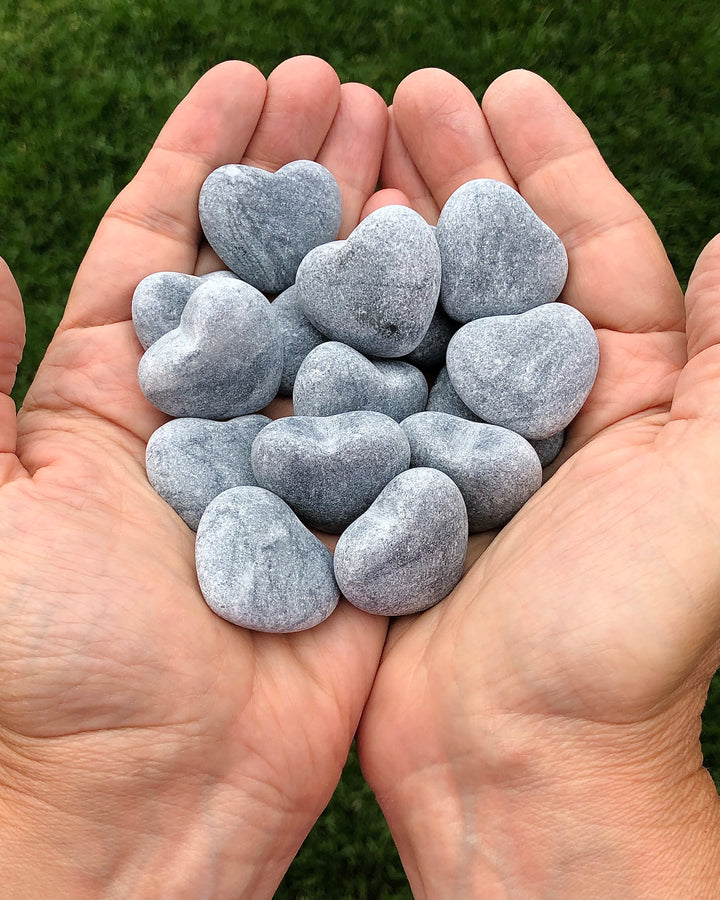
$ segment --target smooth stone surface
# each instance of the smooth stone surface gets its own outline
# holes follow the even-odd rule
[[[536,214],[518,192],[501,182],[488,179],[477,179],[465,183],[450,196],[440,214],[435,232],[442,259],[442,282],[440,302],[450,317],[464,323],[484,316],[517,314],[557,299],[566,280],[568,267],[567,254],[561,240]]]
[[[262,415],[248,415],[223,422],[194,418],[178,418],[165,423],[152,434],[146,447],[146,467],[148,479],[155,490],[184,520],[195,531],[205,508],[219,494],[233,487],[245,485],[257,486],[250,460],[252,443],[258,434],[272,420]]]
[[[434,314],[427,332],[417,347],[402,359],[422,368],[433,369],[443,366],[445,358],[447,347],[452,336],[458,328],[458,323],[448,317],[439,306]]]
[[[163,335],[179,325],[182,312],[192,292],[203,282],[212,278],[237,278],[229,271],[218,271],[201,276],[197,276],[176,272],[160,272],[149,275],[140,281],[133,295],[132,304],[132,319],[140,344],[146,349]]]
[[[450,379],[446,366],[442,367],[430,389],[425,409],[428,411],[445,413],[474,422],[481,421],[461,399],[455,390]]]
[[[397,421],[423,409],[427,400],[427,383],[421,371],[410,364],[398,360],[370,359],[347,345],[334,341],[321,344],[311,351],[301,365],[296,376],[293,392],[293,403],[296,415],[309,416],[328,416],[355,410],[361,410],[381,412]]]
[[[282,343],[276,321],[267,299],[252,286],[235,279],[210,279],[194,291],[184,309],[179,326],[166,334],[148,348],[139,363],[138,377],[142,391],[150,402],[169,415],[221,419],[254,413],[266,406],[276,395],[282,372]]]
[[[523,437],[507,429],[484,423],[474,422],[441,412],[421,412],[404,420],[401,425],[411,444],[411,465],[432,467],[446,473],[460,489],[467,507],[469,531],[473,533],[499,528],[506,524],[542,484],[542,470],[537,453]]]
[[[539,457],[542,467],[548,466],[559,454],[563,447],[566,433],[564,429],[544,439],[529,440]]]
[[[210,174],[202,186],[199,199],[199,215],[207,240],[225,264],[243,280],[268,293],[279,293],[293,284],[300,261],[313,247],[336,239],[340,225],[342,209],[340,189],[333,175],[317,162],[297,159],[273,173],[255,167],[233,164],[222,166]]]
[[[288,503],[305,524],[326,532],[339,533],[368,508],[388,482],[410,466],[410,447],[404,431],[393,419],[376,412],[348,412],[327,417],[296,416],[278,419],[260,432],[253,444],[251,462],[257,483],[276,494]]]
[[[333,574],[333,559],[331,553],[300,521],[287,504],[275,495],[261,488],[248,486],[231,489],[222,493],[209,504],[198,526],[196,545],[196,565],[199,584],[206,602],[218,615],[230,622],[256,631],[279,633],[295,632],[315,626],[328,617],[337,605],[339,593]]]
[[[577,309],[561,303],[553,303],[532,309],[520,315],[487,317],[468,323],[454,335],[448,347],[446,362],[452,384],[463,402],[484,421],[510,428],[529,439],[546,438],[565,428],[581,408],[593,385],[599,362],[598,342],[590,322]]]
[[[467,548],[468,530],[466,507],[459,489],[447,475],[433,468],[413,468],[397,476],[386,486],[370,508],[342,533],[335,550],[335,578],[347,601],[364,610],[379,615],[401,615],[419,612],[437,603],[449,594],[461,577]]]
[[[440,285],[440,254],[432,229],[415,211],[401,206],[386,206],[372,213],[360,223],[346,240],[332,242],[316,248],[307,255],[298,269],[296,282],[305,314],[318,330],[333,340],[345,343],[364,353],[375,356],[395,358],[408,354],[418,346],[428,330],[437,305]]]
[[[326,341],[326,337],[319,332],[309,321],[300,307],[297,289],[293,284],[272,301],[271,308],[276,317],[283,343],[283,370],[278,392],[284,396],[292,396],[293,388],[298,369],[305,358],[313,348]]]

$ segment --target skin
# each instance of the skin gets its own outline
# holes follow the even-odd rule
[[[718,239],[703,251],[684,300],[653,226],[608,171],[583,126],[549,85],[527,72],[508,73],[489,87],[481,108],[457,79],[433,69],[412,74],[399,86],[389,119],[379,95],[360,85],[341,85],[325,62],[304,56],[281,64],[267,79],[244,63],[226,63],[207,74],[173,115],[139,173],[106,214],[75,282],[64,318],[17,420],[8,395],[23,342],[20,296],[6,267],[0,270],[0,712],[0,817],[4,896],[269,897],[336,784],[356,727],[364,772],[380,801],[417,897],[701,897],[717,895],[717,796],[698,755],[699,714],[717,657]],[[364,215],[386,202],[409,203],[432,222],[454,187],[473,177],[495,177],[514,184],[568,246],[571,274],[563,297],[592,320],[601,344],[601,372],[550,480],[503,532],[474,538],[465,579],[432,611],[391,624],[342,603],[328,621],[308,632],[280,637],[246,632],[217,619],[202,602],[193,570],[193,535],[148,486],[142,462],[147,438],[165,419],[139,393],[135,375],[141,352],[129,321],[132,290],[152,270],[207,272],[219,263],[201,239],[195,204],[203,179],[217,165],[241,161],[271,169],[302,156],[327,164],[341,184],[345,207],[342,236]]]

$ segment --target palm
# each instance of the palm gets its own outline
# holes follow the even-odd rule
[[[17,457],[6,453],[0,524],[2,610],[0,718],[10,746],[38,755],[45,739],[52,739],[54,767],[69,772],[63,797],[51,796],[70,810],[84,809],[84,781],[74,794],[72,774],[78,766],[97,773],[103,824],[117,815],[128,832],[146,832],[158,809],[170,804],[181,821],[202,806],[208,815],[197,844],[224,857],[214,883],[177,882],[191,896],[226,891],[270,892],[335,786],[373,677],[386,625],[343,604],[327,622],[308,633],[285,636],[251,634],[218,619],[203,603],[193,571],[193,535],[148,486],[143,465],[146,438],[164,419],[140,395],[135,377],[140,351],[129,317],[132,288],[148,271],[193,271],[213,264],[207,247],[198,252],[197,192],[208,171],[238,158],[274,169],[293,158],[316,157],[334,172],[344,192],[344,231],[351,229],[376,182],[387,117],[381,99],[367,88],[339,86],[333,72],[320,62],[299,58],[272,75],[264,108],[264,80],[246,65],[224,66],[209,74],[170,121],[143,170],[106,217],[74,285],[67,312],[18,419]],[[359,131],[366,143],[362,166],[348,161]],[[143,883],[126,877],[124,892],[139,896]],[[256,872],[260,847],[276,865]],[[18,310],[8,286],[10,315]],[[116,836],[118,858],[126,850]]]
[[[676,700],[678,688],[691,683],[700,698],[712,668],[714,633],[712,543],[715,530],[717,486],[707,482],[717,454],[717,400],[710,382],[718,362],[707,333],[710,259],[706,256],[688,292],[688,338],[685,333],[681,292],[650,223],[606,169],[583,128],[548,85],[525,73],[506,75],[485,98],[484,117],[466,90],[446,74],[418,73],[398,91],[384,168],[385,183],[404,191],[420,211],[432,218],[458,183],[473,177],[494,177],[515,183],[543,218],[560,233],[569,249],[570,275],[563,299],[581,309],[594,324],[601,346],[601,367],[593,393],[573,426],[555,474],[498,536],[482,535],[471,541],[469,570],[452,596],[423,616],[393,625],[360,731],[363,768],[379,796],[404,797],[425,771],[487,757],[489,735],[475,724],[490,714],[516,724],[519,718],[602,723],[641,723]]]

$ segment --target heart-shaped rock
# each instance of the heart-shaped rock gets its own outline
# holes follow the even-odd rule
[[[199,286],[187,301],[179,326],[166,334],[148,348],[139,364],[138,377],[143,394],[158,408],[172,416],[224,419],[257,412],[275,397],[282,372],[282,343],[276,321],[267,299],[253,287],[236,279],[210,279]]]
[[[393,419],[376,412],[348,412],[326,417],[297,416],[278,419],[262,430],[254,441],[251,458],[253,471],[258,484],[283,498],[307,525],[332,533],[339,533],[367,509],[390,480],[410,466],[410,446],[403,430]]]
[[[576,309],[561,303],[551,303],[517,315],[493,316],[475,320],[460,328],[449,343],[446,360],[448,372],[453,386],[464,403],[482,420],[511,429],[531,440],[546,438],[564,429],[581,408],[594,382],[599,362],[598,342],[590,322]]]
[[[566,280],[568,268],[567,255],[561,240],[536,214],[519,193],[504,183],[488,179],[477,179],[465,183],[450,196],[442,210],[437,224],[436,235],[442,258],[442,282],[440,302],[450,317],[464,323],[484,316],[518,314],[536,306],[553,301],[558,297]]]
[[[421,412],[404,420],[401,426],[410,441],[411,465],[435,468],[446,473],[459,488],[466,503],[470,533],[503,527],[541,486],[542,472],[539,458],[532,446],[521,436],[507,429],[484,423],[474,422],[441,412]]]
[[[299,263],[311,249],[336,238],[341,222],[342,204],[339,186],[330,172],[318,163],[308,160],[298,160],[289,163],[273,173],[246,165],[230,164],[218,168],[207,177],[200,192],[199,209],[200,220],[207,240],[225,264],[243,280],[268,293],[279,293],[293,284]]]
[[[413,210],[400,206],[386,206],[375,211],[362,221],[345,241],[337,241],[320,246],[309,252],[298,268],[296,281],[303,310],[315,327],[330,339],[345,343],[364,353],[382,357],[402,357],[416,348],[428,330],[437,305],[440,283],[440,255],[432,228]]]
[[[146,467],[148,479],[158,494],[195,530],[206,507],[219,494],[233,487],[245,485],[257,486],[250,462],[251,447],[256,435],[272,420],[262,415],[249,415],[222,422],[196,418],[177,418],[165,423],[152,434],[146,447]]]
[[[283,344],[283,370],[278,393],[284,396],[292,396],[297,371],[305,358],[313,348],[326,341],[325,337],[310,323],[300,307],[297,289],[294,284],[276,297],[270,305],[278,324]]]
[[[455,586],[461,577],[467,548],[468,531],[466,507],[460,490],[446,474],[435,469],[422,467],[410,469],[398,475],[386,486],[372,505],[343,532],[336,547],[334,560],[336,580],[346,599],[359,608],[380,615],[401,615],[419,612],[442,600]]]
[[[300,521],[283,500],[262,488],[249,486],[230,489],[217,496],[208,506],[199,524],[195,547],[198,582],[206,602],[218,615],[230,622],[257,631],[279,633],[295,632],[315,626],[328,617],[337,605],[339,594],[333,574],[332,554]]]
[[[296,376],[293,392],[295,414],[301,416],[327,416],[355,410],[370,410],[382,413],[398,421],[424,408],[427,398],[427,383],[421,371],[408,363],[397,360],[369,359],[345,344],[331,341],[319,345],[310,352],[300,366]]]
[[[146,349],[159,338],[179,325],[182,312],[190,296],[204,281],[214,278],[237,278],[231,273],[225,270],[198,276],[175,272],[159,272],[146,276],[138,285],[133,295],[132,304],[132,319],[140,344]]]

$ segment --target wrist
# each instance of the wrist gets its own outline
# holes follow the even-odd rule
[[[376,794],[387,818],[416,898],[574,898],[701,898],[718,896],[718,838],[720,822],[717,791],[703,766],[699,745],[699,717],[670,710],[642,724],[606,724],[503,714],[489,716],[476,727],[477,743],[471,748],[447,747],[448,734],[435,744],[435,753],[409,776],[395,778],[388,772]]]

